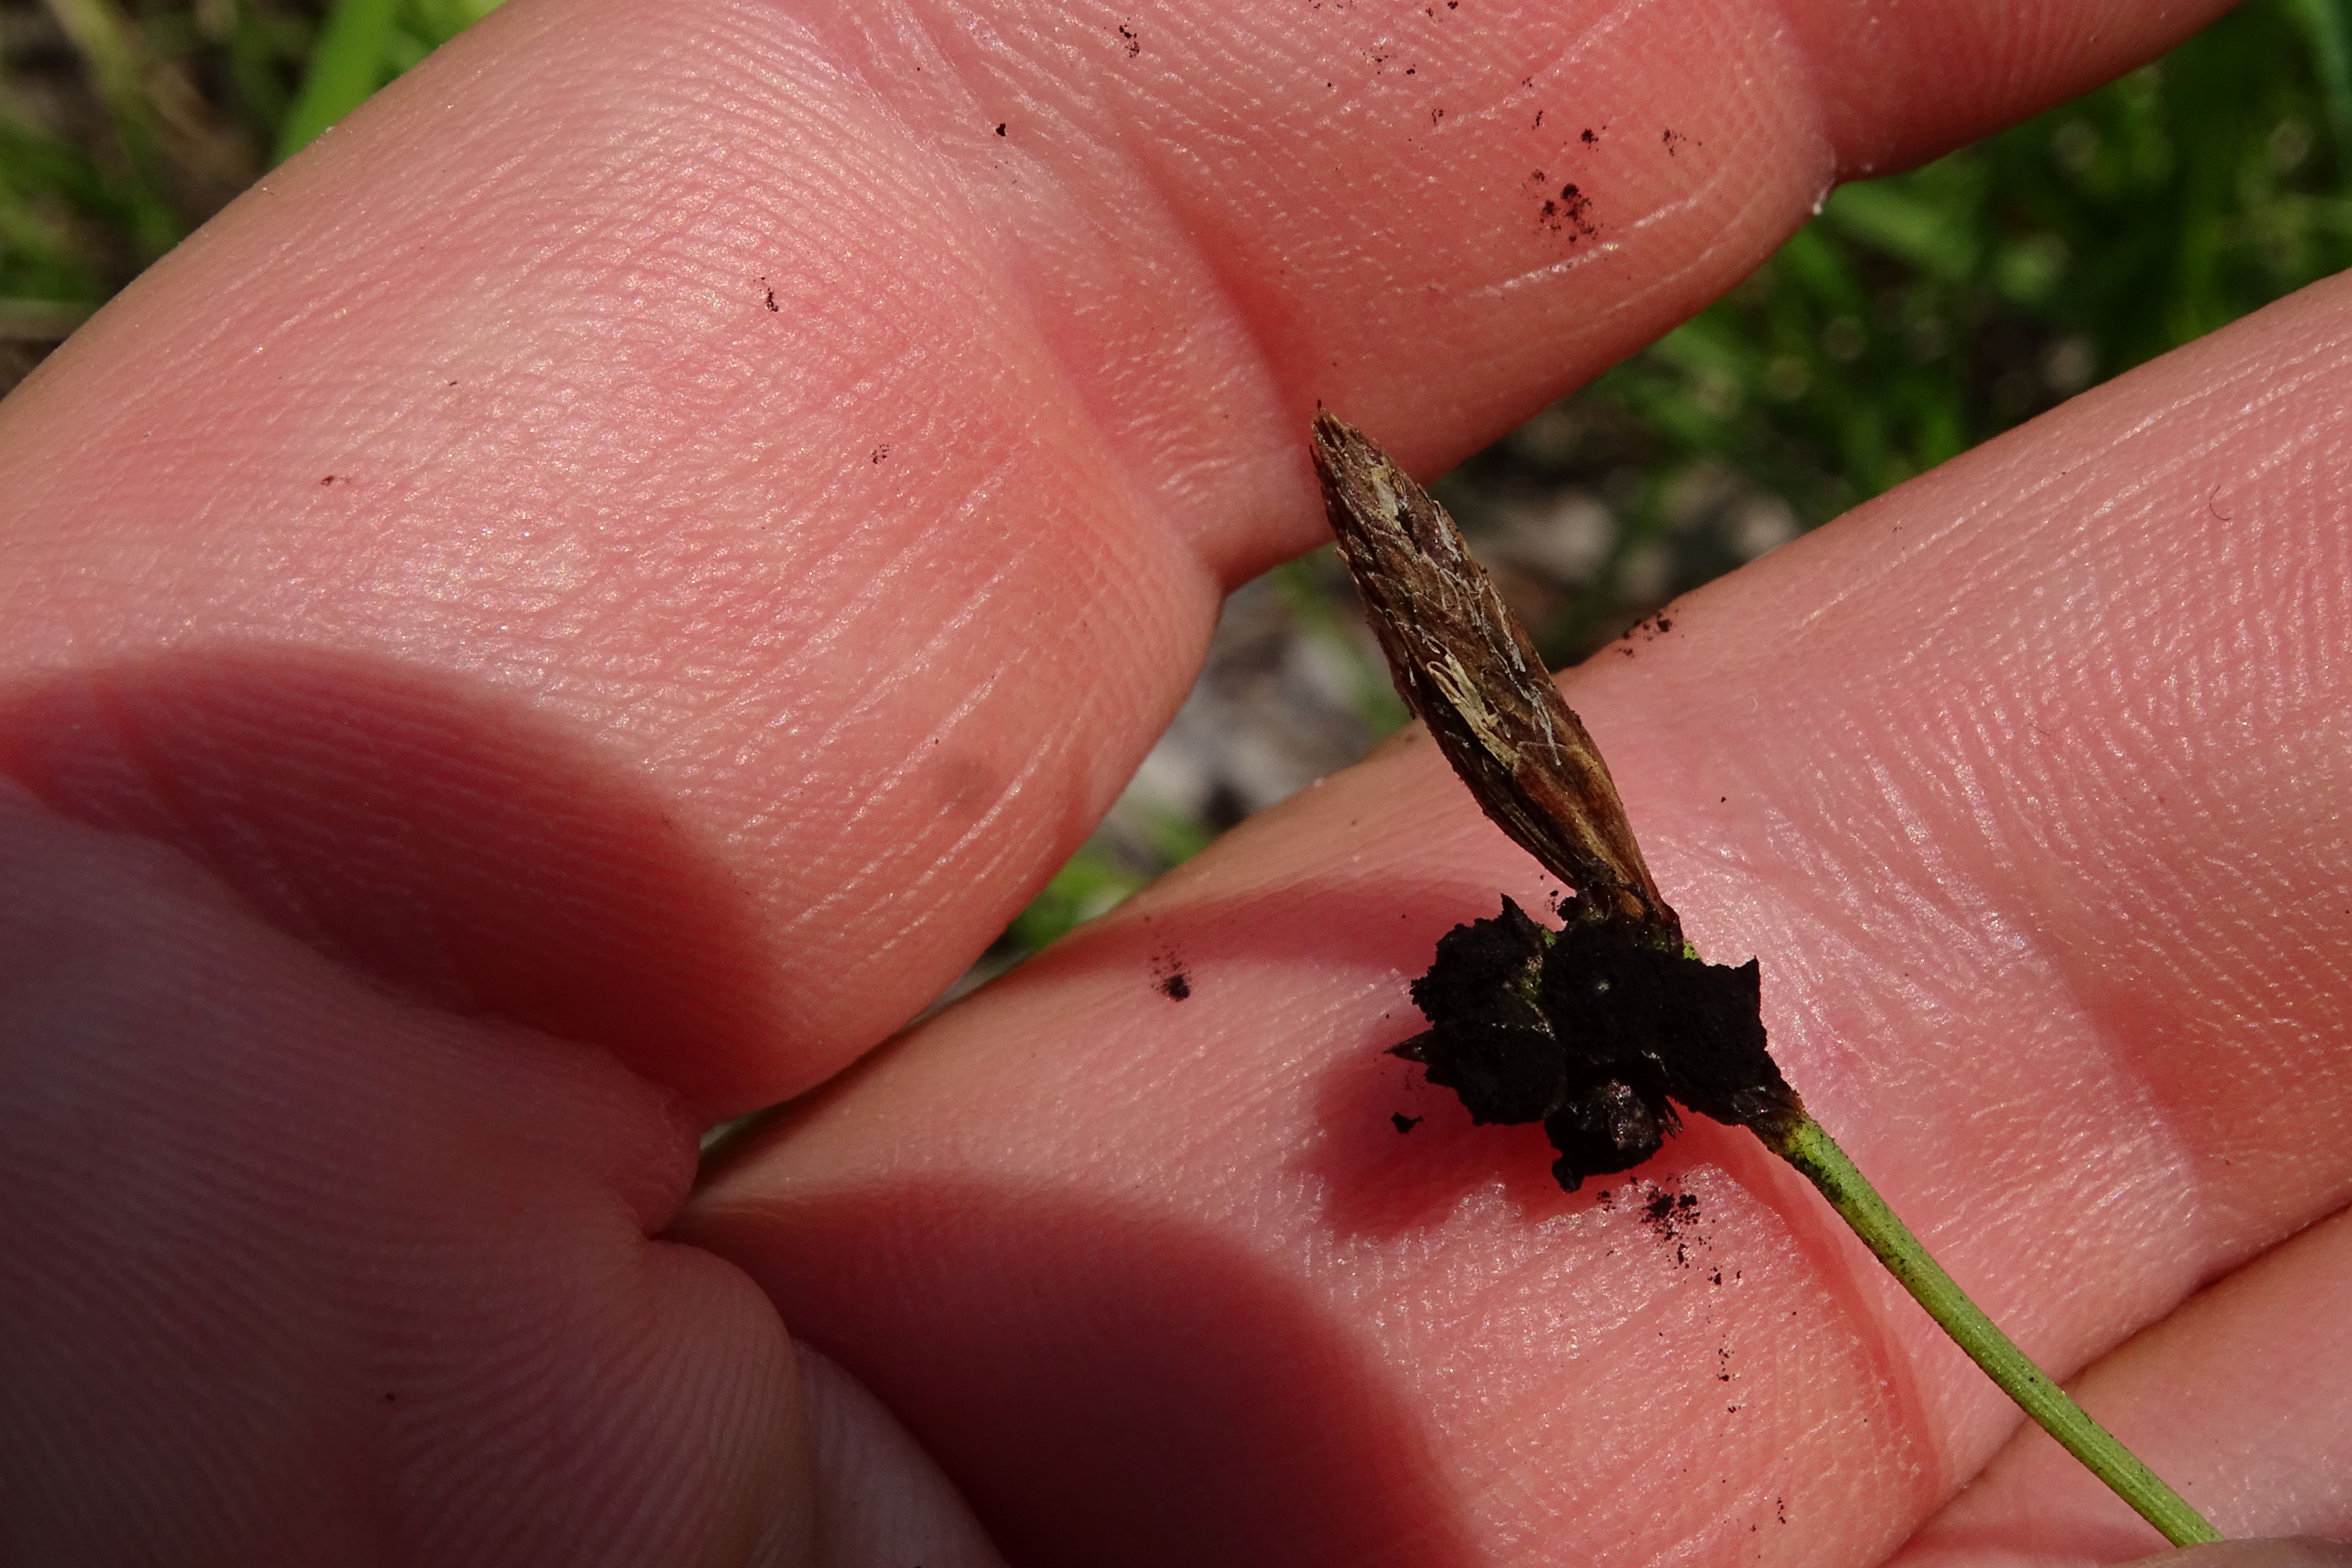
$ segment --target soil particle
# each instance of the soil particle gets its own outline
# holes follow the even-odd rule
[[[1754,1125],[1758,1118],[1782,1113],[1795,1100],[1765,1050],[1758,966],[1717,966],[1652,945],[1641,933],[1595,923],[1549,931],[1506,898],[1499,917],[1456,927],[1441,939],[1433,968],[1412,984],[1413,999],[1433,1027],[1391,1050],[1427,1068],[1430,1082],[1456,1090],[1475,1123],[1542,1121],[1557,1152],[1554,1176],[1570,1192],[1587,1176],[1626,1171],[1652,1157],[1679,1124],[1674,1103],[1730,1125]],[[1696,1199],[1666,1218],[1685,1218]]]
[[[1682,1238],[1684,1223],[1696,1219],[1699,1203],[1696,1194],[1687,1192],[1676,1193],[1661,1188],[1654,1189],[1643,1206],[1644,1221],[1661,1241],[1677,1241]]]
[[[1706,1245],[1708,1239],[1696,1230],[1699,1205],[1696,1194],[1654,1185],[1641,1206],[1640,1218],[1661,1247],[1672,1247],[1676,1266],[1687,1268],[1691,1266],[1690,1247]]]
[[[1633,657],[1637,641],[1643,643],[1654,641],[1671,631],[1675,623],[1672,618],[1659,612],[1636,623],[1621,635],[1614,647],[1624,657]]]
[[[1557,197],[1548,197],[1543,201],[1538,217],[1538,226],[1556,233],[1568,232],[1572,245],[1580,238],[1598,237],[1599,229],[1591,218],[1592,200],[1578,184],[1570,183],[1562,185]]]

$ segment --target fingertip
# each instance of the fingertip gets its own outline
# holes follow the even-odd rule
[[[878,1399],[835,1363],[805,1343],[794,1342],[815,1471],[818,1535],[816,1562],[831,1564],[914,1563],[931,1568],[1003,1568],[1004,1561],[954,1485]]]

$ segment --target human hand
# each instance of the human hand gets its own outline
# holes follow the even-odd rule
[[[1377,1049],[1411,1031],[1402,988],[1446,925],[1540,884],[1421,746],[1403,745],[1249,826],[1113,917],[849,1072],[688,1200],[698,1127],[839,1074],[934,995],[1086,832],[1182,695],[1223,588],[1321,537],[1302,432],[1318,397],[1432,468],[1689,312],[1762,258],[1837,174],[1917,159],[2146,58],[2212,9],[2084,5],[1855,16],[1827,6],[1570,14],[1354,5],[1156,15],[900,12],[518,1],[254,193],[105,312],[0,412],[0,668],[6,669],[0,1004],[9,1290],[0,1293],[0,1553],[11,1561],[987,1562],[989,1550],[927,1463],[845,1378],[794,1360],[787,1330],[836,1355],[913,1428],[1021,1562],[1530,1563],[1574,1557],[2132,1557],[2152,1538],[2054,1459],[1738,1135],[1694,1128],[1645,1173],[1701,1200],[1683,1267],[1627,1207],[1545,1191],[1540,1138],[1472,1131]],[[1775,1043],[1806,1099],[1997,1317],[2226,1531],[2344,1532],[2340,1301],[2352,1252],[2343,1205],[2352,1079],[2341,1068],[2346,540],[2336,527],[2347,300],[2327,286],[2098,392],[1690,600],[1668,637],[1570,678],[1674,902],[1711,956],[1762,955]],[[1544,217],[1568,158],[1594,233]]]

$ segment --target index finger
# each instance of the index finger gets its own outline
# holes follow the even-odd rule
[[[2149,56],[2219,5],[1969,4],[1922,13],[1834,4],[1250,5],[1206,1],[1135,17],[1079,5],[883,8],[723,0],[519,0],[252,192],[79,334],[0,414],[0,665],[8,766],[59,810],[181,843],[274,918],[413,994],[604,1044],[712,1114],[784,1096],[831,1073],[936,994],[1087,833],[1183,693],[1224,584],[1320,537],[1297,432],[1318,398],[1346,406],[1416,464],[1441,463],[1700,306],[1798,224],[1840,171],[1913,159]]]

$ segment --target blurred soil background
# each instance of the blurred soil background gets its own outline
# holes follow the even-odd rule
[[[1586,658],[1671,598],[2085,388],[2352,263],[2352,0],[2253,0],[2156,64],[2025,124],[1911,173],[1841,187],[1817,217],[1709,310],[1469,460],[1437,486],[1557,666]],[[0,0],[0,392],[14,384],[95,308],[259,174],[489,9],[497,0]],[[1339,567],[1328,548],[1244,586],[1229,600],[1206,668],[1186,705],[1105,824],[965,980],[973,984],[1104,910],[1237,821],[1354,760],[1404,718]]]

